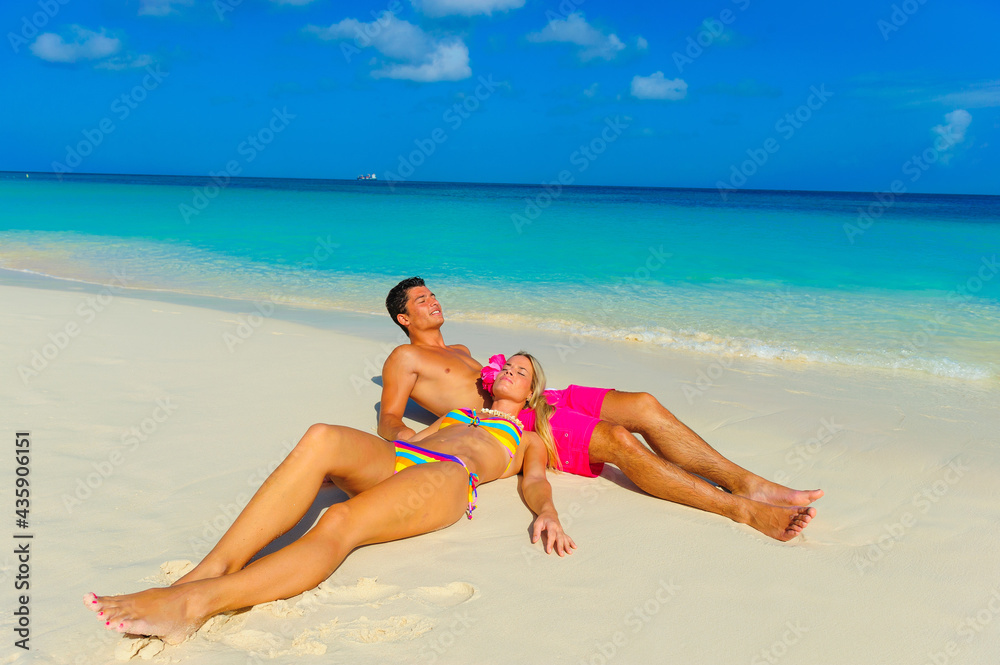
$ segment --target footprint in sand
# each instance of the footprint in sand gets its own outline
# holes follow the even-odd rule
[[[406,593],[407,596],[425,604],[443,608],[452,607],[468,601],[478,596],[478,588],[468,583],[456,581],[443,586],[427,587],[420,587]]]
[[[189,572],[194,568],[194,563],[189,560],[171,560],[160,564],[160,571],[155,575],[143,579],[140,581],[159,586],[168,586]]]
[[[378,583],[376,578],[360,578],[356,585],[338,585],[327,582],[322,583],[311,595],[314,600],[323,604],[346,605],[354,605],[363,604],[377,607],[386,602],[400,597],[400,587]]]
[[[326,582],[320,585],[311,595],[307,592],[307,602],[315,602],[328,605],[358,605],[362,604],[377,608],[389,602],[405,598],[413,599],[423,604],[439,608],[449,608],[468,601],[478,595],[478,589],[469,583],[456,581],[442,586],[419,587],[408,591],[402,591],[401,587],[379,583],[376,578],[362,578],[354,585],[336,585]]]
[[[246,624],[248,611],[244,610],[223,613],[212,617],[199,629],[198,635],[214,641],[221,640],[225,635],[241,631]]]
[[[433,629],[435,623],[427,617],[412,615],[408,616],[397,616],[374,620],[363,617],[344,625],[342,629],[333,631],[339,639],[362,643],[394,642],[414,639]]]
[[[248,614],[252,616],[263,614],[280,618],[296,618],[304,616],[304,611],[295,600],[283,600],[283,599],[265,603],[255,606],[249,610]]]
[[[151,659],[160,653],[165,647],[165,643],[157,638],[135,636],[137,637],[124,637],[115,645],[115,659],[122,661],[126,661],[136,657],[147,660]]]
[[[269,659],[279,657],[284,651],[282,647],[283,641],[281,636],[271,632],[260,630],[244,629],[239,631],[224,635],[220,642],[230,647],[259,655]]]
[[[327,647],[323,640],[329,635],[331,631],[338,623],[337,618],[333,620],[315,630],[307,629],[294,638],[292,642],[292,647],[290,651],[283,655],[322,655],[326,653]]]

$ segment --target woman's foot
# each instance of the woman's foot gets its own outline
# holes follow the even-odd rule
[[[207,613],[198,611],[189,586],[154,588],[134,594],[115,596],[97,596],[91,592],[84,596],[84,604],[103,620],[107,629],[129,634],[155,636],[170,644],[179,644],[195,633],[208,618]]]

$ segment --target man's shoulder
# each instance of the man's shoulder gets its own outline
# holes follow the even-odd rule
[[[393,365],[406,366],[411,364],[417,360],[419,356],[419,349],[413,345],[409,344],[401,344],[393,349],[389,354],[385,362],[386,365],[393,364]]]
[[[433,362],[438,355],[433,349],[419,345],[406,343],[395,347],[389,354],[385,363],[395,365],[406,368],[416,368],[428,362]]]
[[[385,362],[385,366],[394,369],[419,373],[422,369],[448,363],[448,356],[456,354],[471,358],[471,353],[465,345],[455,344],[444,347],[432,347],[413,344],[403,344],[398,346],[390,352]]]
[[[439,357],[443,355],[448,355],[448,352],[455,352],[471,357],[471,352],[467,346],[460,344],[453,344],[442,347],[428,346],[407,343],[399,345],[392,350],[388,356],[390,359],[394,358],[398,360],[409,359],[430,358]]]

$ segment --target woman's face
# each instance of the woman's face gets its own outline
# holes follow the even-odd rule
[[[493,386],[493,393],[495,398],[505,398],[520,402],[526,402],[530,396],[532,391],[533,370],[531,362],[523,356],[516,355],[507,360],[502,370],[498,373]]]

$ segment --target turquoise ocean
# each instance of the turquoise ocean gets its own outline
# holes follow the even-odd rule
[[[716,190],[427,183],[254,179],[217,183],[207,178],[155,176],[68,176],[61,180],[44,174],[4,173],[0,181],[0,282],[22,273],[171,294],[204,296],[241,301],[272,301],[310,310],[382,315],[385,292],[401,278],[420,274],[440,297],[448,319],[554,331],[572,344],[594,338],[704,354],[706,358],[737,357],[916,371],[950,379],[987,382],[1000,380],[1000,197],[812,192],[735,191],[723,198]]]

